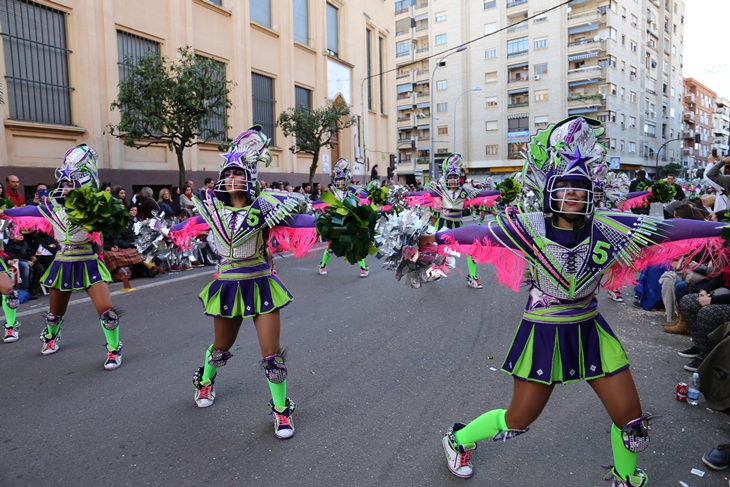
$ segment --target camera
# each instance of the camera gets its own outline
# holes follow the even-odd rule
[[[713,158],[717,158],[718,157],[718,153],[716,148],[713,148],[712,150],[712,154]]]

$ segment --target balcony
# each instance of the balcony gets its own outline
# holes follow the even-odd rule
[[[398,128],[413,128],[414,124],[411,117],[409,116],[407,117],[398,118],[397,125]]]
[[[599,10],[593,10],[588,12],[580,13],[574,15],[568,16],[567,20],[568,22],[568,27],[572,27],[584,24],[592,24],[597,20],[600,22],[605,22],[606,17],[605,13],[601,13]]]
[[[429,47],[427,46],[423,47],[422,47],[415,50],[415,53],[418,54],[426,53],[429,51]]]
[[[603,77],[602,73],[604,68],[601,66],[596,65],[592,66],[586,66],[579,68],[568,70],[568,76],[572,79],[579,79],[583,77]]]
[[[512,27],[509,27],[506,32],[509,34],[526,30],[528,29],[528,26],[526,22],[523,22],[519,24]]]
[[[428,2],[420,2],[415,8],[416,10],[420,10],[428,7]]]
[[[509,8],[528,3],[527,2],[527,0],[508,0],[507,3],[506,7]]]
[[[688,157],[693,157],[694,155],[694,148],[690,147],[691,148],[683,148],[683,156]]]
[[[508,84],[515,83],[519,83],[528,82],[529,80],[529,75],[525,74],[526,75],[516,76],[512,78],[508,78]]]
[[[684,96],[684,102],[688,104],[694,104],[695,102],[695,94],[693,93],[689,93]]]
[[[416,75],[415,82],[429,80],[430,82],[430,75],[428,70],[427,69],[425,70],[420,70],[416,71]]]
[[[527,137],[530,135],[530,130],[522,130],[518,131],[508,132],[507,135],[508,138]]]
[[[683,119],[685,122],[694,123],[695,123],[695,113],[693,112],[684,112],[683,115]]]
[[[421,99],[424,98],[429,97],[430,99],[430,91],[423,91],[417,93],[417,98]]]
[[[510,53],[508,53],[507,58],[512,58],[521,56],[526,55],[529,53],[529,50],[521,50],[523,51],[518,51]]]
[[[418,157],[416,161],[417,163],[422,165],[429,164],[430,160],[430,158],[426,157]]]
[[[684,130],[686,131],[682,131],[681,136],[685,139],[694,139],[694,131],[690,130]]]
[[[572,95],[567,97],[567,102],[580,101],[589,105],[603,105],[605,102],[605,95],[600,93],[581,93],[583,94]]]
[[[511,103],[507,105],[507,108],[516,108],[529,106],[529,102],[527,101],[523,102]]]

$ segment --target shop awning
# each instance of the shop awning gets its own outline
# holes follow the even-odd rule
[[[520,88],[518,89],[508,90],[508,95],[511,95],[518,94],[526,93],[530,90],[527,88]]]
[[[412,107],[412,105],[400,105],[402,106],[398,106],[397,109],[399,111],[410,110]]]
[[[508,115],[507,119],[512,119],[527,118],[529,115],[529,113],[522,113],[518,114],[512,114]]]
[[[419,103],[416,105],[418,109],[419,108],[426,108],[430,107],[430,102],[427,102],[423,103]]]
[[[520,63],[509,65],[507,66],[508,70],[511,69],[515,69],[525,67],[526,67],[530,64],[527,62],[522,62],[524,63]]]
[[[398,127],[398,130],[401,131],[405,131],[412,130],[414,127],[411,125],[407,125],[409,126]]]

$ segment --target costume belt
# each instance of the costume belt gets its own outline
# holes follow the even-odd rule
[[[555,324],[570,324],[585,321],[595,318],[598,314],[597,302],[594,296],[589,297],[591,298],[579,300],[563,300],[558,304],[551,304],[549,307],[526,310],[523,316],[526,320],[538,323]]]
[[[80,261],[87,260],[91,258],[96,258],[97,254],[93,251],[92,242],[77,244],[67,244],[69,245],[62,244],[60,250],[55,257],[56,260],[65,261]]]
[[[247,261],[232,261],[226,262],[218,266],[218,280],[236,280],[251,279],[271,275],[271,269],[268,262],[260,258]]]

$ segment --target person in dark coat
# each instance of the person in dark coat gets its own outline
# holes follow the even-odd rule
[[[17,229],[12,231],[9,240],[4,249],[10,260],[18,260],[20,277],[22,282],[18,285],[19,289],[28,292],[34,299],[39,290],[39,281],[45,269],[41,264],[37,262],[33,251],[28,243],[24,241],[22,234]]]
[[[160,208],[158,204],[153,198],[153,190],[149,187],[143,187],[138,194],[137,206],[138,212],[138,220],[143,221],[152,217],[152,211],[160,212]]]

